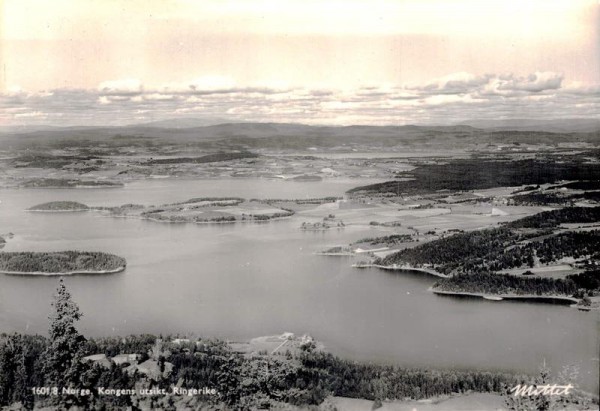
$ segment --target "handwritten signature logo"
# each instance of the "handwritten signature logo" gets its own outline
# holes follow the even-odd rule
[[[531,396],[558,396],[569,395],[570,391],[574,386],[570,384],[566,385],[549,384],[536,386],[534,385],[520,384],[516,386],[511,388],[509,392],[512,392],[515,397],[522,396],[520,397]]]

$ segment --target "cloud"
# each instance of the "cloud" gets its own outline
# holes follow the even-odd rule
[[[510,76],[505,79],[501,78],[502,82],[499,86],[499,90],[514,90],[518,91],[541,92],[547,90],[555,90],[560,88],[563,80],[562,74],[550,72],[537,72],[525,77],[516,77]]]
[[[144,116],[149,119],[173,118],[179,116],[225,117],[230,121],[300,122],[314,124],[388,124],[411,123],[452,123],[473,118],[535,118],[600,117],[600,84],[567,83],[561,74],[550,72],[537,72],[524,76],[510,74],[488,74],[476,75],[462,72],[451,74],[416,85],[389,84],[373,85],[351,89],[296,87],[278,83],[240,84],[228,77],[206,76],[192,80],[155,86],[133,79],[104,81],[95,89],[61,89],[32,93],[21,90],[0,94],[1,121],[7,124],[43,124],[55,121],[57,125],[116,125],[142,121]]]
[[[523,95],[527,93],[537,93],[560,89],[563,81],[563,75],[559,73],[549,72],[536,72],[524,77],[519,77],[512,74],[487,74],[479,76],[464,72],[458,72],[431,81],[423,85],[418,85],[408,86],[406,90],[409,90],[431,95],[456,95],[474,93],[485,95],[490,95],[494,94],[507,96],[517,94]]]
[[[15,118],[19,118],[38,117],[47,117],[47,114],[43,112],[37,111],[31,111],[33,112],[18,113],[14,115]]]
[[[424,85],[409,87],[409,89],[435,94],[456,94],[467,93],[484,85],[487,84],[492,77],[491,75],[477,76],[470,73],[462,72],[454,73],[434,80]]]
[[[105,81],[99,84],[98,89],[100,91],[104,94],[112,94],[116,95],[123,94],[138,94],[142,92],[143,88],[142,84],[139,80],[135,79],[121,79],[115,80]]]

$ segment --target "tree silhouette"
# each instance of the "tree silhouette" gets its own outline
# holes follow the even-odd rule
[[[61,277],[52,305],[55,312],[49,317],[50,325],[49,330],[50,344],[45,353],[44,371],[46,384],[58,388],[59,392],[57,400],[65,405],[79,402],[78,398],[70,395],[62,395],[62,388],[74,388],[80,385],[79,378],[83,372],[81,359],[83,358],[85,339],[76,329],[75,324],[82,316],[78,306],[72,299]]]

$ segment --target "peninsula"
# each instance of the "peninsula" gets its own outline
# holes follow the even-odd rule
[[[597,295],[600,288],[600,278],[597,267],[599,255],[597,251],[600,244],[600,230],[568,226],[599,222],[600,218],[600,207],[568,207],[562,209],[543,212],[507,223],[499,227],[457,233],[380,257],[375,256],[371,262],[356,265],[360,267],[372,266],[385,269],[396,269],[404,267],[435,273],[442,278],[430,289],[438,295],[491,296],[493,300],[524,298],[540,301],[566,301],[588,307],[597,305]],[[533,272],[551,271],[557,265],[568,267],[565,274],[551,277],[537,275]]]

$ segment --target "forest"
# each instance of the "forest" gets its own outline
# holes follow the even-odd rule
[[[583,224],[588,223],[600,222],[600,207],[567,207],[556,210],[546,211],[530,216],[522,218],[506,224],[506,227],[513,228],[555,228],[562,224],[573,223],[579,223]]]
[[[529,295],[547,296],[551,295],[568,296],[572,295],[578,290],[577,285],[572,279],[558,279],[534,277],[530,278],[520,277],[512,275],[498,274],[487,272],[478,272],[469,274],[459,274],[454,276],[437,282],[433,287],[434,290],[490,294],[506,294]]]
[[[0,252],[0,271],[8,272],[31,273],[39,272],[48,273],[91,272],[113,271],[126,266],[126,259],[112,254],[100,252],[74,251],[61,251],[59,252]]]
[[[502,161],[479,158],[456,159],[443,163],[435,164],[425,163],[408,172],[399,173],[397,177],[415,179],[409,181],[399,180],[358,187],[349,190],[348,194],[370,193],[374,194],[393,193],[397,195],[409,195],[433,193],[440,190],[459,191],[500,187],[508,187],[552,183],[562,180],[597,180],[600,173],[600,164],[587,162],[582,158],[575,158],[564,162],[548,161],[533,159]]]
[[[560,192],[537,192],[521,194],[513,196],[509,199],[509,205],[553,205],[562,206],[570,204],[571,205],[577,201],[588,200],[595,202],[600,201],[600,191],[588,191],[581,193],[567,194]]]
[[[484,265],[496,261],[507,246],[528,238],[527,234],[520,234],[506,228],[501,227],[456,234],[411,248],[406,249],[390,255],[376,262],[376,264],[387,265],[399,265],[408,264],[417,267],[430,264],[435,270],[445,274],[450,274],[456,271],[470,270],[474,266],[480,268]]]
[[[575,190],[600,190],[600,180],[596,179],[595,180],[583,181],[578,181],[567,183],[552,187],[547,188],[549,189],[558,188],[565,188]]]

